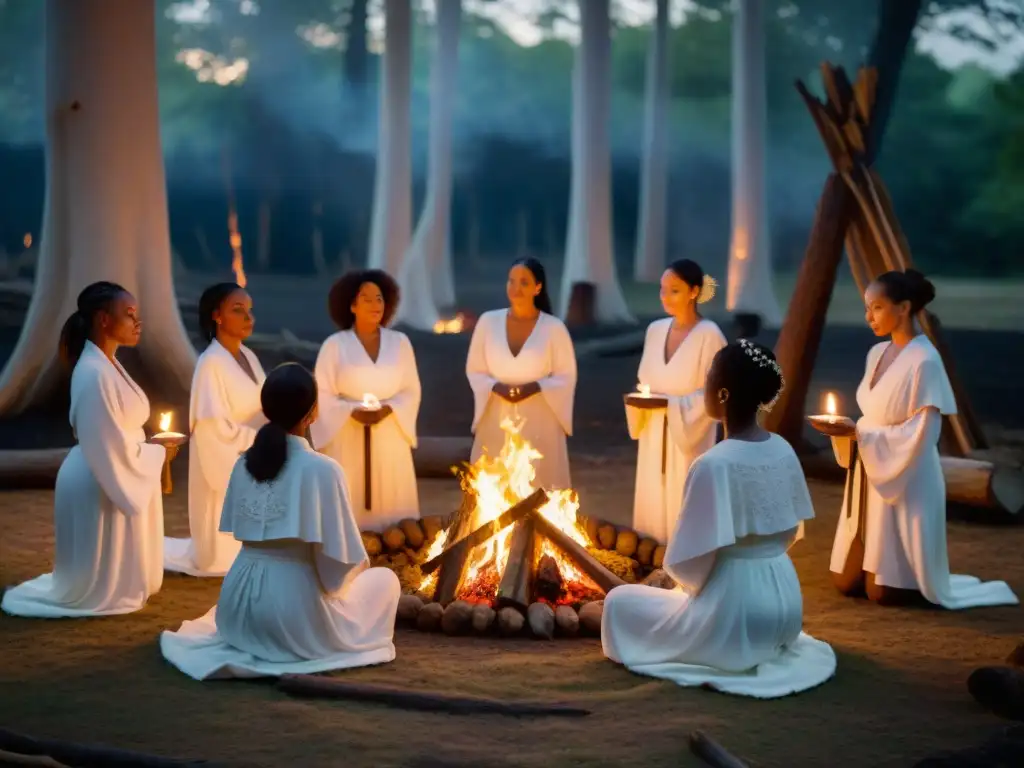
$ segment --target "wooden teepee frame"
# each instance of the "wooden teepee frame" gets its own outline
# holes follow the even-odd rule
[[[812,95],[801,80],[795,84],[816,124],[834,168],[825,182],[805,255],[776,349],[776,356],[785,374],[787,387],[766,425],[795,445],[801,444],[805,415],[805,403],[839,263],[845,249],[855,281],[862,293],[873,278],[888,270],[904,270],[912,266],[909,246],[901,229],[885,185],[873,166],[877,149],[871,142],[871,125],[878,71],[868,67],[860,69],[855,83],[851,84],[843,68],[826,63],[820,66],[827,97],[824,102]],[[924,310],[917,319],[941,355],[957,400],[958,414],[945,420],[943,432],[943,451],[949,455],[965,456],[988,445],[956,370],[937,317]]]

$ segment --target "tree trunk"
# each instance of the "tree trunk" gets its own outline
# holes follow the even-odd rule
[[[32,299],[19,341],[0,378],[0,413],[16,413],[46,401],[62,378],[57,359],[58,336],[64,320],[75,310],[78,292],[96,280],[118,281],[137,297],[147,324],[137,354],[147,380],[163,382],[163,395],[175,400],[187,396],[196,358],[179,313],[173,289],[164,169],[160,141],[156,77],[154,1],[150,0],[49,0],[47,7],[47,179],[42,245]]]
[[[385,43],[374,195],[368,263],[371,268],[383,269],[393,276],[400,275],[401,265],[411,237],[411,137],[410,114],[412,46],[412,17],[411,0],[385,0]]]
[[[766,194],[766,106],[764,0],[739,0],[733,20],[732,51],[732,227],[728,270],[727,309],[737,315],[755,315],[767,327],[779,327],[781,315],[772,284],[771,249]]]
[[[368,0],[352,0],[349,10],[349,17],[346,29],[346,44],[343,61],[344,73],[346,82],[353,90],[354,94],[358,99],[365,91],[368,79],[368,66],[369,58],[367,42]]]
[[[595,298],[591,317],[582,318],[584,322],[634,322],[620,287],[614,261],[611,215],[610,163],[610,71],[611,65],[609,0],[579,0],[582,39],[577,49],[573,77],[572,169],[569,228],[560,294],[560,313],[564,319],[575,314],[570,301],[576,285],[593,285]]]
[[[634,266],[634,279],[639,282],[657,282],[666,266],[666,219],[668,172],[667,122],[670,91],[668,49],[669,25],[668,0],[657,0],[656,19],[648,51],[645,104],[645,138],[643,148],[642,172],[640,192],[640,217]]]
[[[412,243],[405,257],[400,277],[403,298],[396,319],[420,330],[430,330],[439,318],[438,307],[451,308],[455,303],[454,277],[451,253],[450,220],[452,193],[452,123],[455,97],[461,15],[461,0],[438,0],[436,35],[431,73],[428,172],[426,196]]]

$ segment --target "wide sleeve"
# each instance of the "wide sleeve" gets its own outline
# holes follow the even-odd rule
[[[668,401],[668,431],[677,447],[686,454],[691,454],[701,445],[705,444],[716,425],[715,421],[708,416],[706,412],[704,382],[715,356],[726,344],[724,337],[716,327],[713,333],[709,332],[704,334],[697,362],[700,385],[695,391],[682,396],[669,396]]]
[[[246,423],[240,423],[233,420],[227,387],[222,371],[219,367],[207,361],[198,367],[193,381],[190,420],[192,427],[192,445],[204,478],[212,489],[225,489],[231,470],[241,453],[250,447],[255,437],[256,428]]]
[[[628,434],[632,440],[638,440],[643,432],[651,421],[651,409],[645,409],[624,403]],[[657,344],[652,339],[655,324],[653,322],[647,329],[641,360],[638,369],[638,383],[649,384],[650,377],[648,370],[651,365],[653,355],[651,350]]]
[[[477,426],[483,415],[490,398],[494,387],[499,382],[492,375],[487,363],[486,354],[486,347],[487,337],[490,332],[489,321],[485,314],[475,326],[471,337],[466,366],[466,374],[474,399],[474,412],[471,431],[475,432]]]
[[[401,333],[398,358],[401,374],[401,386],[396,394],[381,403],[391,406],[394,416],[407,443],[414,449],[417,445],[417,435],[416,424],[421,401],[421,385],[413,348],[408,338]]]
[[[857,437],[859,454],[869,481],[883,499],[890,504],[902,497],[915,474],[913,470],[923,452],[935,446],[939,439],[942,424],[940,412],[934,407],[929,407],[919,410],[909,419],[899,425],[885,426],[866,425],[863,418],[857,424]]]
[[[148,509],[155,495],[160,494],[160,475],[166,456],[166,448],[137,439],[142,430],[126,431],[123,424],[123,412],[116,382],[109,376],[97,374],[75,386],[72,424],[85,460],[103,492],[119,510],[128,515],[140,515]]]
[[[310,434],[313,445],[318,450],[331,443],[360,403],[340,396],[338,382],[342,374],[341,343],[337,336],[327,338],[321,346],[314,368],[315,377],[318,388],[318,417],[310,426]]]
[[[550,373],[537,382],[541,390],[541,394],[553,412],[566,435],[572,436],[572,428],[574,397],[577,378],[577,365],[572,340],[565,326],[559,321],[555,320],[551,325],[551,333],[549,337]]]
[[[346,478],[343,469],[335,462],[329,459],[316,464],[315,482],[303,481],[300,485],[300,502],[304,518],[308,510],[319,509],[319,532],[311,530],[304,539],[318,544],[319,559],[326,559],[333,562],[320,576],[333,584],[338,580],[331,577],[369,561],[352,507]],[[312,524],[314,520],[310,515],[308,523]]]

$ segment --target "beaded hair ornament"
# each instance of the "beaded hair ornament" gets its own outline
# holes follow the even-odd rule
[[[704,274],[702,285],[696,300],[697,303],[702,304],[708,302],[715,296],[717,287],[717,281],[709,275]]]
[[[777,402],[781,395],[785,387],[785,382],[781,368],[775,359],[768,356],[759,348],[747,339],[739,339],[738,342],[746,355],[750,357],[758,366],[763,368],[768,367],[772,368],[778,375],[780,380],[780,387],[772,400],[767,403],[759,404],[759,409],[765,412],[770,412]]]

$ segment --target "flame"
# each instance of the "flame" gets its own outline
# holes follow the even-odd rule
[[[166,432],[170,431],[172,420],[172,412],[163,412],[160,417],[159,422],[159,432]]]
[[[238,227],[238,222],[237,215],[232,204],[228,217],[229,239],[233,254],[232,259],[232,270],[235,277],[235,281],[240,287],[245,288],[247,284],[247,280],[243,265],[242,244],[242,239]]]
[[[465,329],[465,316],[461,313],[457,313],[454,318],[446,319],[440,319],[436,321],[433,327],[434,334],[459,334]]]
[[[837,404],[835,395],[830,392],[826,394],[825,403],[825,410],[827,415],[834,416],[837,414]]]
[[[381,408],[381,404],[378,398],[374,395],[370,393],[364,393],[361,404],[364,409],[371,410],[378,410]]]
[[[650,397],[650,386],[643,383],[639,383],[637,389],[640,396],[645,397]]]
[[[501,427],[506,437],[498,457],[482,456],[461,474],[461,482],[465,491],[473,494],[476,502],[470,529],[475,529],[500,517],[505,511],[536,491],[534,462],[543,455],[521,435],[523,420],[515,416],[502,420]],[[462,584],[469,584],[490,568],[500,577],[507,563],[514,526],[507,526],[473,551],[468,560]],[[589,546],[591,542],[577,518],[578,496],[570,489],[548,490],[549,500],[537,511],[582,546]],[[551,555],[556,561],[565,582],[591,583],[589,579],[551,543],[545,539],[535,556]],[[447,532],[442,531],[433,542],[426,556],[427,560],[443,553],[447,541]],[[424,578],[420,586],[421,591],[431,592],[436,583],[436,571]]]
[[[33,238],[31,233],[26,233],[23,238],[23,244],[26,249],[31,247],[33,242]]]

